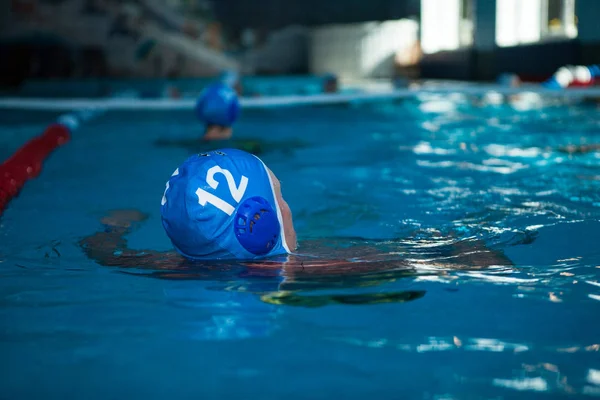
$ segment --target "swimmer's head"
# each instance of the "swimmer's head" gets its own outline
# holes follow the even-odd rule
[[[234,259],[247,260],[291,253],[296,247],[296,237],[289,207],[282,197],[279,181],[259,158],[243,151],[234,149],[224,149],[195,155],[187,159],[173,174],[169,180],[162,200],[161,213],[163,226],[177,251],[188,259],[199,260]]]
[[[513,73],[501,73],[497,78],[497,83],[502,86],[509,87],[517,87],[521,85],[521,81],[518,75],[517,75]]]
[[[240,106],[237,94],[229,85],[221,82],[217,82],[210,85],[204,90],[196,102],[195,109],[196,116],[204,123],[208,126],[230,127],[234,124],[239,116],[240,110]]]
[[[338,91],[338,80],[337,76],[331,73],[328,73],[324,75],[323,80],[323,91],[326,93],[334,93]]]

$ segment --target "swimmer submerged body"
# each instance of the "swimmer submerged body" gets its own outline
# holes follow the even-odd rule
[[[229,287],[229,291],[249,292],[259,296],[262,301],[271,304],[304,307],[320,307],[334,304],[359,305],[408,302],[423,297],[426,292],[418,290],[384,291],[379,290],[373,293],[338,293],[344,289],[372,287],[419,275],[447,275],[448,271],[460,269],[480,269],[492,266],[513,266],[512,262],[499,250],[489,249],[479,240],[453,240],[451,244],[416,249],[409,247],[401,241],[353,239],[346,238],[302,241],[301,253],[273,256],[267,259],[244,261],[229,260],[215,261],[191,261],[175,251],[135,250],[127,247],[127,235],[134,231],[148,216],[135,210],[117,210],[102,219],[104,230],[82,239],[79,243],[86,255],[100,265],[117,268],[122,272],[136,270],[135,274],[153,278],[173,280],[223,280],[222,273],[230,275],[226,280],[243,279],[244,284],[239,287]],[[321,289],[330,289],[336,287],[336,294],[306,294]],[[513,245],[527,243],[526,239]]]
[[[81,240],[80,244],[86,255],[100,265],[117,268],[122,272],[158,279],[179,280],[244,280],[240,287],[230,287],[226,290],[254,293],[265,303],[306,307],[319,307],[333,304],[360,305],[411,301],[423,297],[426,292],[413,290],[340,293],[340,290],[372,287],[420,275],[447,275],[451,270],[468,269],[481,269],[493,266],[513,266],[512,262],[501,251],[487,248],[481,241],[475,240],[454,241],[450,244],[418,249],[412,248],[401,241],[353,239],[346,238],[302,241],[301,246],[302,253],[274,256],[265,259],[251,260],[191,261],[174,251],[136,250],[127,247],[127,235],[135,230],[148,216],[135,210],[119,210],[102,219],[105,229]],[[307,294],[318,290],[336,288],[336,294]]]
[[[300,276],[322,276],[383,273],[403,274],[418,271],[420,265],[442,270],[449,269],[483,268],[495,265],[512,265],[511,261],[499,250],[488,249],[480,240],[453,241],[450,245],[438,246],[433,254],[429,248],[418,254],[398,241],[384,241],[339,239],[304,241],[299,253],[290,209],[283,198],[279,181],[269,168],[257,157],[236,149],[223,149],[192,156],[176,169],[167,183],[161,203],[162,224],[176,251],[133,250],[128,248],[126,236],[148,216],[134,210],[117,211],[102,219],[105,229],[81,240],[80,245],[89,258],[105,266],[152,270],[155,275],[166,278],[190,276],[207,269],[224,269],[239,266],[255,271],[269,271],[286,277],[288,285]]]
[[[337,239],[303,241],[299,252],[290,208],[283,198],[279,181],[270,169],[257,157],[237,149],[224,149],[191,156],[174,171],[166,186],[161,203],[162,224],[176,251],[134,250],[127,247],[127,236],[148,216],[135,210],[115,211],[101,220],[105,229],[81,240],[79,244],[87,256],[101,265],[119,268],[122,272],[146,270],[145,276],[163,279],[212,279],[216,274],[233,273],[245,278],[256,277],[263,283],[267,280],[268,290],[231,289],[257,294],[264,303],[307,307],[318,307],[333,304],[359,305],[409,301],[423,297],[424,291],[413,291],[312,295],[302,295],[302,291],[311,291],[334,284],[336,288],[373,286],[422,273],[439,275],[453,269],[474,269],[492,266],[509,266],[513,263],[499,250],[490,249],[480,240],[451,240],[445,245],[415,248],[394,240]]]
[[[393,240],[377,240],[357,238],[345,238],[317,239],[302,241],[302,252],[273,256],[266,259],[248,260],[191,260],[174,251],[138,250],[129,248],[127,238],[149,216],[136,210],[115,210],[100,220],[103,226],[102,230],[80,240],[79,244],[88,257],[101,265],[110,267],[146,269],[169,275],[178,271],[191,272],[203,267],[214,268],[236,266],[242,266],[254,269],[280,270],[300,274],[326,274],[399,270],[416,271],[420,265],[435,266],[441,271],[448,269],[478,269],[494,266],[513,266],[512,261],[499,250],[488,248],[481,240],[454,240],[451,244],[428,248],[417,254],[399,241]],[[400,254],[411,254],[410,262]],[[528,239],[511,245],[528,243]]]

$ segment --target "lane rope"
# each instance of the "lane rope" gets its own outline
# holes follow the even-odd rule
[[[481,96],[493,94],[504,95],[537,94],[546,98],[553,97],[571,99],[576,99],[590,97],[600,97],[600,88],[576,88],[561,90],[545,88],[538,85],[534,85],[515,88],[495,85],[462,86],[458,85],[446,87],[428,87],[417,89],[405,89],[348,94],[340,93],[328,94],[281,96],[253,98],[241,98],[240,102],[243,108],[249,109],[288,106],[331,104],[340,104],[358,101],[376,101],[390,99],[398,99],[431,95],[449,95],[453,94],[471,96]],[[119,110],[153,111],[162,110],[190,110],[194,108],[195,99],[143,99],[121,98],[99,99],[58,99],[14,98],[8,97],[0,99],[0,108],[9,109],[46,110],[50,111],[90,109]]]
[[[29,140],[6,160],[0,166],[0,216],[7,207],[11,200],[17,197],[26,182],[37,177],[41,173],[44,162],[57,148],[69,142],[72,134],[82,123],[102,113],[104,110],[85,108],[77,111],[59,116],[56,122],[47,126],[43,133]]]

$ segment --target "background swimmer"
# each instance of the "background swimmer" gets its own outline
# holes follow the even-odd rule
[[[331,73],[327,73],[323,78],[323,92],[326,93],[337,93],[339,89],[338,80],[337,76]]]
[[[217,82],[208,86],[202,93],[198,99],[195,106],[195,113],[199,120],[205,124],[205,130],[202,140],[222,140],[231,138],[232,134],[232,127],[239,117],[241,107],[240,106],[237,94],[234,89],[224,82]]]
[[[260,155],[266,152],[279,151],[286,153],[298,148],[307,147],[307,143],[296,140],[280,141],[271,141],[267,142],[263,140],[250,138],[242,139],[233,139],[233,126],[239,118],[241,110],[238,93],[233,87],[240,82],[236,76],[230,73],[224,75],[221,80],[210,85],[202,93],[196,102],[195,111],[196,116],[205,126],[204,134],[200,141],[196,138],[184,139],[173,139],[165,138],[157,140],[155,144],[161,147],[173,147],[184,148],[193,153],[212,151],[225,147],[237,148],[256,155]]]

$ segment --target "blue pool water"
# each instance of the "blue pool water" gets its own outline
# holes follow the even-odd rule
[[[597,105],[527,101],[498,105],[458,96],[426,97],[407,101],[245,111],[235,133],[240,138],[262,138],[268,151],[260,156],[281,180],[283,192],[293,211],[301,247],[311,239],[336,248],[363,245],[390,264],[382,270],[300,271],[291,275],[232,266],[223,271],[213,268],[169,274],[101,266],[87,259],[76,242],[102,228],[99,219],[112,209],[135,208],[150,216],[128,239],[134,249],[170,250],[170,244],[160,225],[159,207],[164,185],[170,174],[194,149],[156,146],[157,139],[197,137],[202,130],[189,112],[110,112],[78,129],[70,143],[55,152],[38,179],[29,182],[0,219],[0,348],[2,371],[0,398],[172,399],[330,399],[413,399],[591,398],[600,397],[600,152],[572,155],[558,150],[567,144],[600,143],[600,122]],[[6,158],[28,138],[38,134],[57,114],[1,111],[0,158]],[[469,250],[478,242],[504,255],[496,265],[483,268]],[[360,305],[361,295],[376,294],[384,301]],[[304,145],[294,149],[278,148],[277,143],[296,141]],[[466,261],[451,267],[451,254]],[[296,302],[277,301],[287,296]]]

